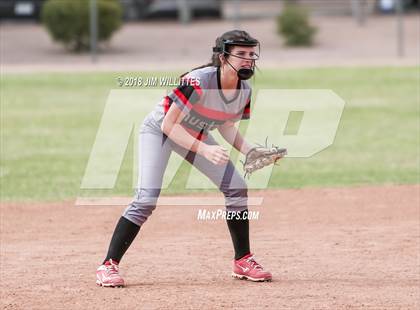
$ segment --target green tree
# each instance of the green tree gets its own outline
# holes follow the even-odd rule
[[[315,27],[310,24],[308,15],[307,11],[295,5],[288,4],[285,8],[281,15],[277,18],[277,29],[279,34],[283,35],[286,41],[286,45],[293,46],[309,46],[313,44],[313,40],[317,30]]]
[[[62,43],[69,49],[73,51],[81,51],[89,49],[90,39],[90,1],[86,0],[48,0],[44,5],[41,14],[41,18],[43,23],[54,40]],[[100,42],[109,40],[114,32],[122,25],[122,9],[118,0],[97,0],[98,32],[98,41]]]

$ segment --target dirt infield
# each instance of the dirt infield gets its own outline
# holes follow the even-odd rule
[[[198,309],[325,309],[418,309],[420,305],[419,277],[420,223],[420,185],[266,191],[257,193],[264,196],[264,205],[251,208],[260,211],[260,218],[251,222],[252,249],[263,264],[273,272],[274,281],[270,283],[252,283],[229,278],[233,252],[225,220],[209,221],[197,221],[198,207],[160,206],[145,225],[120,265],[128,286],[123,289],[107,289],[95,286],[95,269],[103,257],[115,224],[124,207],[76,207],[73,202],[42,204],[2,204],[1,209],[1,301],[3,309]]]

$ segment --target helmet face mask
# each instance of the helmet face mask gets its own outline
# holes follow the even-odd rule
[[[230,56],[239,58],[247,60],[252,60],[254,61],[259,59],[260,55],[260,43],[256,40],[223,40],[222,45],[222,47],[215,47],[213,48],[213,52],[222,54],[225,56]],[[227,46],[237,46],[252,47],[256,47],[258,52],[254,52],[251,58],[241,56],[232,54],[228,50]]]
[[[258,41],[254,40],[223,40],[222,49],[220,53],[224,55],[226,62],[237,72],[237,77],[241,80],[247,80],[253,76],[255,67],[255,61],[259,59],[260,50],[260,46]],[[242,55],[233,54],[229,52],[227,46],[252,47],[257,47],[258,52],[251,52],[250,57],[240,56]],[[235,57],[246,60],[251,60],[251,68],[241,68],[237,69],[228,61],[227,56]]]
[[[244,31],[234,30],[224,34],[216,40],[216,45],[213,49],[213,53],[217,55],[222,56],[226,62],[237,74],[238,79],[242,80],[246,80],[250,78],[254,73],[255,66],[255,62],[259,59],[260,51],[260,45],[259,41],[253,38],[247,33]],[[237,58],[244,60],[251,61],[251,65],[249,68],[243,67],[238,69],[228,60],[229,56]],[[236,47],[245,47],[249,48],[245,50],[240,50],[236,52],[232,53],[232,47]]]
[[[247,60],[252,60],[254,61],[259,59],[260,51],[260,46],[259,42],[255,40],[250,41],[250,40],[245,41],[243,40],[224,40],[223,43],[222,51],[221,52],[225,55],[227,55]],[[257,52],[254,52],[251,58],[244,57],[237,55],[235,55],[228,51],[227,45],[228,46],[234,46],[253,47],[257,47]]]

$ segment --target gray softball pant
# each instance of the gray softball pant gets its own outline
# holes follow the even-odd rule
[[[140,128],[139,141],[139,182],[135,192],[134,199],[124,211],[122,216],[140,227],[152,213],[156,206],[157,201],[160,194],[163,178],[168,162],[170,156],[173,150],[184,158],[212,181],[224,195],[226,207],[227,211],[243,211],[247,209],[247,185],[245,181],[235,168],[231,161],[223,165],[216,165],[207,160],[206,158],[182,147],[171,140],[161,131],[160,127],[150,114],[145,120]],[[213,145],[218,144],[210,134],[207,139],[202,142]]]

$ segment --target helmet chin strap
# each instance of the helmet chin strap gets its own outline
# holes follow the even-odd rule
[[[240,68],[239,70],[237,69],[225,58],[226,62],[230,65],[232,69],[236,71],[237,75],[240,80],[248,80],[254,73],[254,61],[252,61],[252,64],[250,69],[246,68]]]

